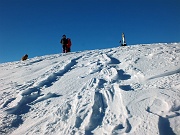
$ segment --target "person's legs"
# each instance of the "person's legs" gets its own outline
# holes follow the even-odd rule
[[[66,53],[67,51],[66,45],[63,45],[63,53]]]

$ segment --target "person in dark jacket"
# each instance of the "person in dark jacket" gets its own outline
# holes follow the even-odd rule
[[[61,41],[60,42],[62,45],[63,53],[66,53],[67,52],[67,48],[68,40],[66,39],[66,35],[63,35]]]

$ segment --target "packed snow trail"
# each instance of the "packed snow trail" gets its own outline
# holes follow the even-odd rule
[[[174,43],[170,44],[156,44],[129,46],[99,50],[87,51],[74,53],[49,55],[30,59],[26,61],[19,61],[0,64],[0,78],[1,82],[0,87],[0,114],[1,118],[0,123],[0,134],[4,134],[17,135],[22,134],[47,135],[89,135],[93,134],[98,135],[119,135],[123,134],[134,135],[144,135],[144,133],[149,135],[180,134],[180,62],[180,43]]]

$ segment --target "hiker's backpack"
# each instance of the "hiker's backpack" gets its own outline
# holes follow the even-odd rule
[[[71,44],[71,39],[69,38],[67,38],[67,43],[68,41],[67,46],[70,47],[71,47],[72,43]]]

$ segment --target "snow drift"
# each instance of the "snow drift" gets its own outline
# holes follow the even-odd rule
[[[180,43],[164,44],[159,44],[139,45],[113,48],[109,49],[88,51],[63,54],[58,54],[32,58],[26,61],[19,61],[0,64],[0,134],[21,135],[88,135],[94,134],[97,135],[120,135],[124,134],[133,135],[159,135],[180,135]]]

